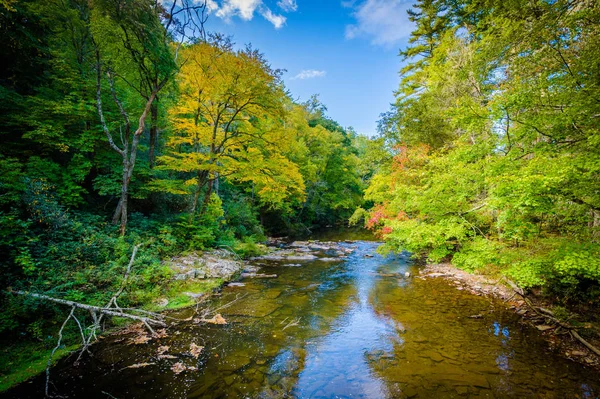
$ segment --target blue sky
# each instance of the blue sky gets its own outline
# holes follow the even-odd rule
[[[398,88],[401,60],[397,50],[406,47],[411,28],[406,12],[412,1],[399,0],[207,0],[210,14],[206,29],[232,35],[238,46],[250,43],[264,54],[274,68],[286,69],[284,80],[293,97],[304,101],[314,94],[319,94],[321,101],[328,107],[328,115],[344,126],[352,126],[360,133],[371,135],[375,133],[379,114],[386,111],[393,100],[393,91]]]

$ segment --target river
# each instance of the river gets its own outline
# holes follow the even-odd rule
[[[550,352],[537,331],[519,323],[518,317],[501,302],[461,291],[440,279],[418,279],[418,269],[407,254],[385,257],[375,254],[378,243],[366,241],[340,243],[341,247],[354,252],[336,262],[316,260],[293,266],[280,262],[262,262],[262,272],[278,274],[278,278],[243,280],[244,286],[228,287],[204,305],[216,310],[227,320],[226,326],[189,321],[168,329],[168,336],[139,345],[131,344],[121,336],[110,336],[95,346],[92,355],[76,367],[67,359],[52,369],[53,388],[59,394],[73,398],[458,398],[598,398],[600,394],[599,378],[594,372]],[[3,397],[38,398],[43,391],[43,376],[5,393]],[[204,348],[197,358],[189,354],[191,342]],[[176,375],[171,369],[176,361],[190,368]],[[194,315],[192,308],[171,315],[182,319]],[[157,359],[161,345],[170,358]],[[148,364],[138,368],[126,368],[139,363]]]

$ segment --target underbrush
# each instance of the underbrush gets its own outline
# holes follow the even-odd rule
[[[541,289],[542,294],[552,297],[560,303],[583,303],[593,305],[600,305],[600,245],[588,243],[583,244],[560,238],[549,238],[521,243],[517,246],[501,242],[482,239],[476,239],[465,245],[452,257],[452,264],[466,271],[500,275],[509,278],[523,288],[528,289]]]
[[[156,217],[150,218],[138,213],[131,214],[126,236],[120,237],[117,226],[107,222],[106,215],[67,210],[40,189],[30,201],[37,207],[29,211],[34,217],[27,220],[25,228],[17,229],[11,225],[17,222],[10,215],[0,214],[0,230],[6,233],[0,241],[0,251],[6,255],[0,259],[0,271],[3,276],[0,289],[5,292],[0,297],[0,341],[4,344],[2,353],[1,386],[3,390],[44,370],[51,349],[56,343],[58,330],[68,312],[68,308],[27,297],[13,295],[8,292],[18,290],[41,293],[49,296],[96,306],[105,306],[113,294],[120,289],[134,246],[140,245],[123,292],[119,298],[119,305],[124,308],[139,308],[156,311],[171,310],[193,305],[196,299],[186,293],[200,294],[210,292],[224,283],[222,279],[188,282],[173,281],[174,271],[163,263],[164,259],[189,251],[200,251],[212,248],[224,248],[234,251],[241,257],[252,257],[263,253],[267,248],[258,242],[265,239],[258,233],[249,237],[236,237],[235,231],[227,226],[220,199],[213,195],[204,215],[180,214],[162,218]],[[77,334],[65,330],[66,347],[61,347],[55,357],[66,355],[70,344],[77,346]],[[83,312],[77,316],[84,326],[92,324],[91,316]],[[123,323],[115,318],[111,325]]]

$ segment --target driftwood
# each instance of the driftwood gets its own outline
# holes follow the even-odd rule
[[[46,397],[50,397],[49,389],[50,379],[50,369],[53,357],[62,344],[63,332],[66,325],[72,319],[78,327],[81,336],[82,344],[79,355],[74,363],[77,363],[85,352],[89,352],[89,347],[97,338],[97,332],[101,330],[102,321],[105,316],[109,316],[120,317],[143,323],[154,336],[156,335],[151,326],[167,327],[162,316],[158,314],[137,309],[124,309],[119,306],[117,300],[126,288],[137,252],[142,244],[137,244],[133,249],[131,257],[124,274],[119,288],[104,307],[90,305],[73,301],[57,298],[42,294],[26,291],[9,289],[6,293],[9,294],[29,297],[70,307],[70,312],[59,330],[57,344],[51,353],[48,360],[46,371],[46,378],[45,393]],[[93,324],[85,329],[82,324],[74,312],[78,309],[89,312],[93,320]]]
[[[550,320],[561,327],[565,328],[573,337],[590,350],[597,355],[600,356],[600,350],[588,342],[579,335],[576,330],[577,328],[558,319],[554,316],[553,312],[547,309],[539,307],[534,306],[532,302],[525,296],[525,292],[513,282],[507,280],[508,284],[512,287],[515,292],[520,295],[529,308],[533,310],[537,314]]]
[[[119,308],[99,307],[61,299],[51,297],[46,295],[23,291],[8,291],[12,294],[27,296],[52,302],[68,306],[74,308],[86,310],[98,314],[102,314],[110,316],[121,317],[126,318],[146,324],[164,327],[166,327],[166,325],[163,321],[135,315],[130,313],[126,313],[123,309]]]

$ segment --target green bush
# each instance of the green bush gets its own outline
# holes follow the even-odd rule
[[[466,242],[460,250],[453,255],[452,264],[461,269],[471,272],[498,263],[498,255],[499,245],[494,242],[478,236],[471,241]]]

